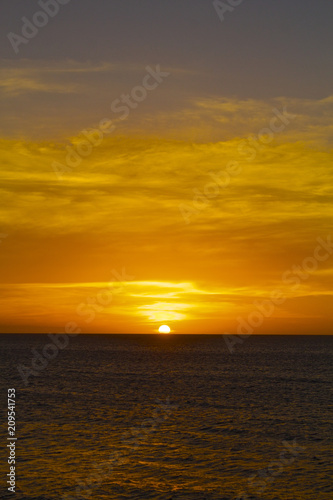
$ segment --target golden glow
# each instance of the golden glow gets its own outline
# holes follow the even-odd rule
[[[159,333],[167,334],[170,333],[171,330],[169,326],[165,325],[161,325],[159,328]]]
[[[290,112],[299,113],[296,120],[268,144],[263,143],[252,161],[239,152],[239,144],[253,131],[268,123],[272,108],[270,102],[198,99],[186,113],[173,115],[174,131],[182,130],[182,140],[171,138],[170,117],[158,116],[164,128],[153,137],[147,129],[143,138],[130,134],[104,136],[103,142],[59,181],[52,167],[53,162],[65,163],[67,144],[78,145],[77,136],[66,143],[47,141],[0,139],[1,169],[0,232],[8,235],[0,244],[1,281],[0,288],[1,330],[23,331],[27,324],[32,331],[63,331],[67,322],[75,322],[83,332],[147,333],[163,322],[177,323],[177,333],[234,333],[238,317],[246,317],[255,309],[254,303],[266,300],[274,290],[280,290],[286,299],[264,322],[265,332],[273,333],[313,331],[326,333],[333,321],[331,280],[333,271],[333,258],[318,262],[318,268],[297,285],[283,281],[283,274],[313,254],[318,236],[326,239],[330,232],[333,213],[331,126],[327,121],[332,100],[306,101],[288,100],[286,105]],[[242,170],[213,196],[212,173],[220,173],[232,161],[238,161]],[[203,133],[199,143],[190,138],[195,122]],[[187,224],[179,206],[189,207],[191,215]],[[21,93],[32,83],[25,80],[14,88]],[[194,196],[205,192],[210,196],[204,203]],[[216,140],[214,134],[218,124],[226,128],[219,129],[222,139]],[[34,84],[35,92],[42,90]],[[114,269],[120,278],[114,278]]]

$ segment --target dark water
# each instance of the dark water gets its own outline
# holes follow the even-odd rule
[[[50,341],[46,335],[1,336],[2,366],[1,380],[4,411],[6,407],[7,388],[14,387],[17,393],[17,437],[16,456],[17,494],[8,494],[5,483],[8,470],[5,456],[2,460],[1,498],[52,500],[62,498],[125,499],[208,499],[228,500],[240,498],[243,491],[249,499],[286,500],[321,500],[333,498],[333,491],[330,470],[332,443],[330,400],[333,346],[332,337],[250,337],[230,355],[222,336],[130,336],[100,335],[71,337],[68,344],[37,376],[30,375],[25,386],[16,365],[31,367],[33,347],[40,353]],[[6,428],[0,438],[6,444]],[[50,356],[55,355],[55,349],[47,351]]]

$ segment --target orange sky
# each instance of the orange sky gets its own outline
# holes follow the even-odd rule
[[[65,145],[60,142],[2,139],[1,232],[8,235],[1,243],[1,312],[2,330],[25,331],[63,331],[66,322],[74,321],[85,331],[132,332],[154,332],[161,323],[168,323],[176,333],[220,333],[236,330],[240,317],[246,318],[256,307],[253,302],[267,299],[274,290],[280,290],[286,299],[282,305],[277,305],[257,331],[283,333],[328,333],[332,320],[332,295],[333,259],[328,247],[326,259],[312,263],[303,260],[314,255],[318,236],[326,240],[331,231],[332,211],[332,152],[324,142],[328,130],[324,110],[331,105],[332,99],[317,102],[286,102],[287,109],[295,115],[290,124],[267,144],[258,141],[261,150],[239,148],[251,129],[259,131],[271,121],[273,107],[283,110],[282,103],[242,102],[241,132],[221,141],[190,141],[193,125],[198,122],[208,136],[211,124],[232,116],[235,130],[239,119],[239,103],[235,100],[195,102],[171,122],[175,128],[180,120],[183,138],[174,140],[166,119],[158,138],[148,130],[143,137],[133,134],[108,136],[74,169],[58,177],[52,167],[53,162],[65,163]],[[307,138],[310,119],[306,109],[318,114],[311,136]],[[309,272],[297,278],[292,266],[300,266]],[[68,144],[77,145],[81,137],[72,137]],[[253,127],[252,109],[254,105],[258,110]],[[193,116],[186,129],[186,114]],[[122,285],[109,285],[120,280]]]
[[[43,55],[42,36],[49,36],[46,32],[27,45],[17,59],[7,56],[1,60],[0,101],[3,110],[0,122],[1,183],[0,232],[0,332],[62,332],[72,322],[83,332],[153,333],[165,322],[176,333],[236,333],[241,324],[248,324],[254,333],[332,333],[333,303],[332,197],[333,193],[332,115],[333,95],[307,90],[307,95],[294,91],[294,82],[280,91],[264,87],[264,67],[256,96],[250,75],[242,84],[252,92],[231,92],[228,81],[217,90],[213,54],[211,69],[205,67],[207,60],[182,66],[176,56],[158,59],[160,68],[141,47],[137,62],[124,55],[123,61],[94,57],[84,60],[65,53],[49,59]],[[125,94],[138,96],[128,104],[120,103]],[[222,29],[211,12],[215,30]],[[153,77],[160,70],[163,77]]]

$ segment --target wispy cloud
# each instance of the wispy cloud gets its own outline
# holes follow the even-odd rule
[[[0,91],[1,91],[10,96],[16,96],[22,94],[34,92],[41,93],[64,93],[62,94],[72,93],[76,91],[75,85],[68,86],[68,85],[55,84],[51,84],[43,82],[37,79],[25,77],[13,77],[7,76],[0,79]]]
[[[125,266],[138,280],[129,284],[117,307],[114,331],[120,328],[126,317],[132,317],[132,329],[137,323],[141,332],[152,322],[165,318],[180,323],[183,318],[192,329],[200,326],[202,321],[211,322],[210,331],[216,331],[218,318],[222,315],[226,323],[251,308],[254,298],[264,297],[273,289],[280,286],[282,273],[308,255],[317,237],[326,234],[330,227],[333,213],[332,200],[332,151],[318,150],[298,142],[272,143],[252,162],[243,161],[241,174],[202,210],[197,215],[189,227],[184,224],[179,209],[179,203],[191,203],[194,189],[202,189],[209,179],[209,171],[220,172],[237,154],[238,140],[201,144],[179,141],[117,137],[110,137],[88,158],[59,184],[51,168],[52,161],[63,158],[63,146],[45,142],[1,141],[0,147],[2,158],[0,228],[12,236],[1,249],[3,269],[1,274],[3,282],[12,283],[19,279],[23,282],[48,281],[60,284],[58,288],[37,286],[33,305],[29,301],[35,292],[22,292],[19,298],[6,299],[2,304],[4,312],[18,307],[29,315],[41,311],[39,321],[53,322],[57,307],[63,311],[62,318],[67,319],[79,299],[99,282],[107,280],[109,268]],[[302,304],[307,303],[306,315],[314,316],[320,310],[324,318],[330,315],[326,305],[331,289],[330,278],[333,264],[328,261],[296,291],[286,289],[284,293],[290,298],[287,305],[275,313],[280,317],[303,317]],[[100,320],[105,325],[114,313],[108,310]],[[324,307],[313,307],[319,299]]]

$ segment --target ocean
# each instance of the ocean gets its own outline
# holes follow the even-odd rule
[[[51,340],[47,335],[1,335],[1,391],[5,413],[7,404],[7,389],[15,389],[15,494],[9,491],[6,476],[9,471],[7,444],[7,426],[3,427],[1,437],[5,454],[1,464],[1,498],[36,500],[70,499],[239,500],[326,500],[333,497],[332,476],[332,405],[331,401],[333,338],[326,336],[253,336],[236,345],[233,353],[229,352],[223,336],[201,335],[81,335]]]

